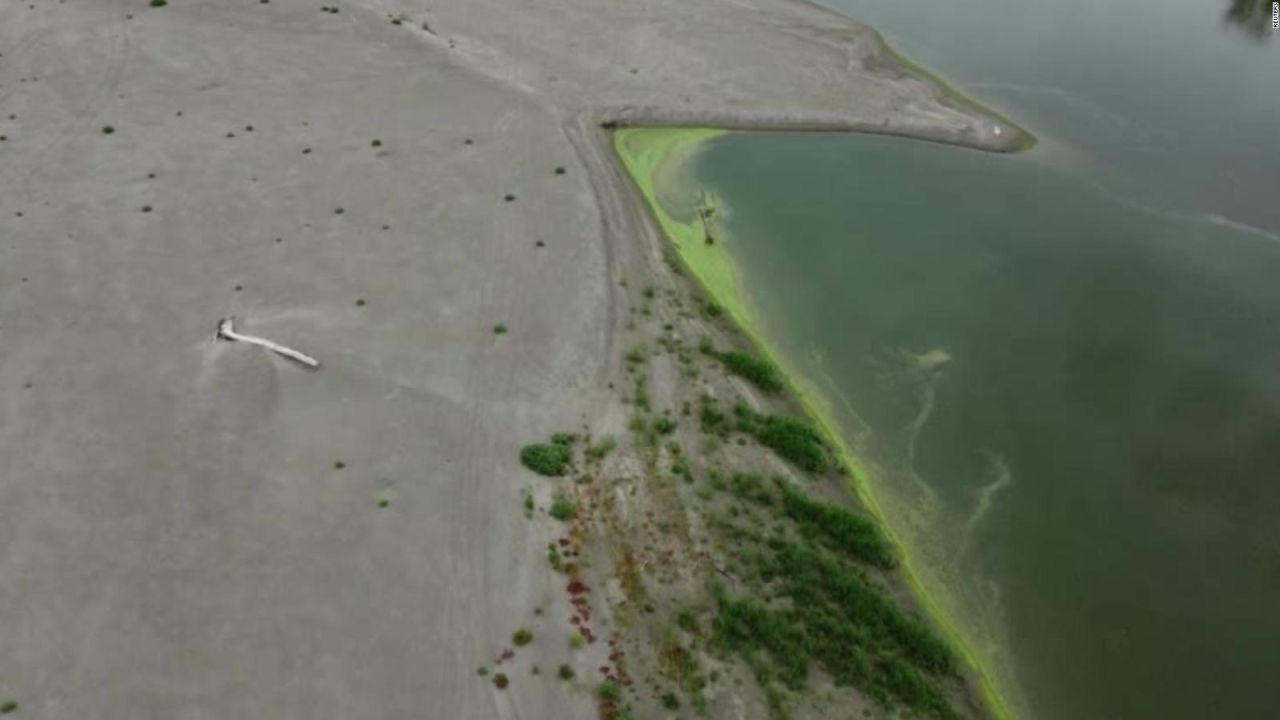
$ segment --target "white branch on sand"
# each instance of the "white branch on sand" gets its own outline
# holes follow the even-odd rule
[[[228,317],[220,321],[217,333],[219,338],[234,342],[244,342],[260,346],[272,351],[282,356],[314,369],[320,366],[319,361],[299,351],[259,337],[237,333],[234,328],[234,317]]]

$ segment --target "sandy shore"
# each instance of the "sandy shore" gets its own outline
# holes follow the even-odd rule
[[[588,694],[528,680],[529,664],[594,663],[604,648],[573,656],[559,634],[543,638],[538,629],[568,612],[560,577],[545,572],[545,546],[558,529],[520,515],[521,492],[549,493],[516,461],[520,445],[567,426],[621,432],[627,415],[608,385],[619,375],[630,300],[625,288],[665,277],[660,238],[612,152],[603,122],[870,130],[1003,150],[1019,146],[1019,133],[901,67],[872,31],[812,5],[782,0],[466,2],[337,2],[333,13],[304,0],[232,1],[69,0],[0,6],[0,480],[0,690],[29,718],[587,718],[597,712]],[[256,347],[214,341],[218,319],[233,315],[239,330],[293,346],[324,363],[312,373]],[[538,635],[505,692],[475,677],[521,626]]]

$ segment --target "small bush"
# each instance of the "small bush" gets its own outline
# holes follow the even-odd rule
[[[529,644],[533,639],[533,634],[528,629],[519,629],[512,634],[512,641],[518,648]]]
[[[678,698],[674,693],[668,692],[661,696],[661,702],[664,708],[672,710],[677,710],[681,706]]]
[[[766,392],[775,394],[784,390],[784,383],[781,375],[772,363],[748,353],[734,350],[716,354],[718,358],[730,372],[747,380],[757,387]]]
[[[572,500],[565,496],[561,495],[556,497],[553,501],[549,510],[549,514],[558,520],[565,522],[572,520],[576,514],[576,505]]]
[[[597,685],[595,689],[595,693],[598,699],[608,702],[617,702],[621,697],[621,690],[617,684],[606,680]]]
[[[798,528],[805,536],[819,539],[830,548],[846,556],[886,569],[894,568],[898,561],[891,545],[872,521],[858,516],[841,507],[811,498],[781,479],[775,482],[781,491],[783,512],[797,523]]]
[[[498,324],[493,327],[493,333],[497,335],[502,335],[508,333],[508,328],[503,324]]]
[[[764,418],[753,433],[759,442],[802,469],[814,473],[824,472],[830,465],[829,457],[821,436],[816,429],[806,423],[790,417],[772,415]]]
[[[685,480],[686,483],[692,483],[694,480],[691,467],[687,459],[682,456],[678,456],[673,461],[671,467],[672,473]]]
[[[568,664],[563,664],[559,666],[558,675],[562,680],[572,680],[575,676],[574,670]]]
[[[167,0],[150,0],[150,6],[155,8],[167,6]]]
[[[570,433],[559,432],[552,435],[551,440],[553,444],[564,446],[566,447],[571,446],[576,439],[574,435]]]
[[[726,415],[719,408],[713,399],[704,397],[701,410],[700,419],[703,432],[723,438],[727,438],[730,431],[730,424]]]
[[[675,420],[669,417],[663,416],[654,421],[654,430],[661,435],[668,435],[674,432],[678,424]]]
[[[647,389],[647,379],[642,375],[636,377],[633,392],[632,401],[639,410],[647,411],[650,409],[650,404]]]
[[[527,468],[541,475],[552,477],[563,475],[566,471],[572,459],[572,448],[557,444],[538,443],[525,446],[520,452],[520,461]]]
[[[113,126],[107,126],[102,127],[102,134],[109,135],[114,134],[115,130]]]
[[[575,632],[570,634],[569,640],[569,644],[572,649],[580,649],[584,647],[586,643],[585,638],[580,634]]]
[[[499,673],[493,677],[494,685],[499,689],[505,689],[509,684],[509,679],[505,674]]]
[[[691,610],[686,608],[679,611],[675,617],[675,623],[681,629],[695,635],[701,633],[696,614]]]
[[[773,505],[775,498],[773,493],[760,476],[752,474],[737,473],[732,476],[729,483],[729,487],[732,494],[741,499],[751,501],[763,505]]]

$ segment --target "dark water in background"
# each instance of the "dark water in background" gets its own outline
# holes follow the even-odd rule
[[[887,137],[737,134],[712,141],[693,173],[731,208],[724,226],[767,336],[833,399],[845,426],[886,470],[888,501],[927,563],[941,569],[984,642],[992,641],[1035,718],[1280,718],[1280,37],[1267,43],[1221,21],[1227,6],[1206,2],[992,0],[947,6],[903,0],[831,0],[842,10],[883,30],[902,51],[1031,128],[1044,142],[1030,154],[1008,158]]]

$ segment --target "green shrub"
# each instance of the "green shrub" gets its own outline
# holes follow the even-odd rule
[[[159,7],[163,7],[167,5],[167,0],[150,0],[150,6],[158,8]]]
[[[733,408],[734,422],[734,426],[738,431],[753,435],[757,433],[764,417],[757,413],[749,406],[742,402],[737,402]]]
[[[575,677],[575,672],[568,664],[563,664],[559,666],[558,674],[561,679],[566,681],[571,680]]]
[[[672,461],[671,472],[684,479],[688,483],[692,483],[694,479],[691,466],[686,458],[682,456],[678,456]]]
[[[551,442],[554,444],[567,447],[572,445],[576,439],[575,435],[569,433],[559,432],[551,435]]]
[[[763,505],[773,505],[775,498],[773,492],[761,477],[753,474],[736,473],[730,478],[729,488],[733,495],[744,500],[748,500]]]
[[[606,680],[598,684],[595,689],[595,694],[599,700],[610,702],[615,702],[619,700],[621,696],[621,690],[619,686],[611,681]]]
[[[695,635],[701,633],[696,614],[690,609],[686,608],[680,610],[675,616],[675,622],[678,627],[685,631]]]
[[[647,412],[650,408],[649,398],[647,390],[647,379],[642,375],[636,377],[634,387],[632,400],[637,408]]]
[[[679,698],[673,693],[668,692],[661,696],[661,702],[664,708],[672,710],[677,710],[680,706]]]
[[[628,424],[629,429],[636,435],[636,444],[642,447],[649,448],[656,448],[658,444],[658,435],[653,426],[644,414],[640,413],[636,413],[631,418]]]
[[[499,335],[505,334],[508,332],[508,328],[503,324],[498,324],[493,327],[493,333]]]
[[[730,372],[747,380],[757,387],[766,392],[775,394],[781,392],[784,388],[784,383],[781,375],[773,364],[766,360],[745,352],[734,350],[716,354],[716,356]]]
[[[872,521],[858,516],[841,507],[811,498],[799,490],[780,480],[776,483],[782,492],[784,513],[795,521],[799,530],[807,537],[817,538],[833,550],[846,556],[885,569],[896,567],[897,560],[891,545]]]
[[[668,435],[674,432],[678,424],[675,420],[669,417],[663,416],[654,421],[654,430],[661,435]]]
[[[520,452],[520,461],[527,468],[539,474],[546,476],[559,476],[565,473],[572,459],[572,452],[571,448],[558,444],[537,443],[525,446]]]
[[[727,438],[730,431],[730,424],[727,416],[719,408],[715,401],[708,397],[703,397],[700,419],[703,432],[722,438]]]
[[[566,522],[572,520],[576,513],[576,506],[574,502],[566,496],[560,495],[555,498],[552,503],[549,510],[549,514],[558,520]]]
[[[829,467],[829,458],[821,436],[815,429],[806,423],[790,417],[772,415],[766,417],[754,433],[759,442],[772,450],[784,459],[809,472],[818,473],[824,472]]]
[[[519,629],[512,634],[512,641],[516,646],[521,647],[529,644],[533,639],[532,633],[526,629]]]

